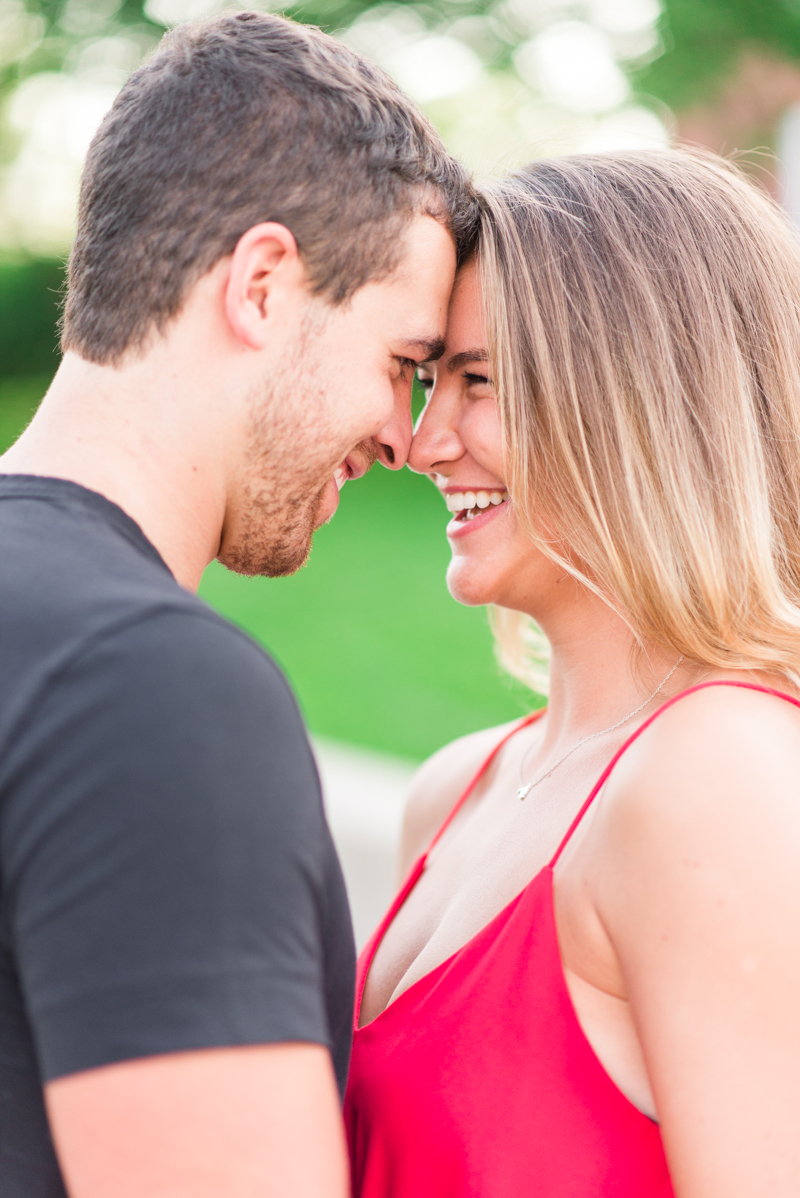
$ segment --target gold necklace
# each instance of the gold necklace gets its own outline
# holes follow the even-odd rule
[[[682,654],[678,660],[652,694],[625,717],[608,727],[584,737],[575,744],[540,777],[530,784],[524,784],[522,778],[523,766],[529,754],[536,745],[530,745],[520,760],[518,779],[520,784],[516,796],[523,801],[531,791],[546,779],[578,749],[590,741],[617,729],[627,723],[643,710],[662,690],[685,658]]]

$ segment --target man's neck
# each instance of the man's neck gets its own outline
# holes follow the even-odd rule
[[[181,585],[196,591],[205,567],[217,555],[225,512],[224,450],[210,434],[202,409],[191,419],[190,395],[201,403],[190,373],[157,351],[121,369],[95,365],[67,353],[31,425],[0,460],[1,472],[65,478],[99,493],[120,506],[136,522],[157,549]],[[199,394],[208,391],[207,379]]]

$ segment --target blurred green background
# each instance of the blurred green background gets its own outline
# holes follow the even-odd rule
[[[800,190],[800,0],[438,0],[409,4],[319,0],[273,8],[331,31],[383,64],[425,107],[450,146],[481,175],[494,174],[540,154],[659,144],[678,138],[734,154],[791,210],[793,185]],[[247,580],[211,566],[201,588],[206,599],[270,648],[290,676],[313,731],[326,736],[418,759],[461,733],[514,717],[539,700],[500,675],[484,611],[461,608],[449,598],[443,580],[448,558],[444,504],[426,480],[376,467],[363,481],[346,486],[335,520],[317,534],[309,566],[289,580]],[[0,442],[7,445],[30,418],[58,363],[56,325],[82,160],[89,140],[119,87],[170,25],[226,7],[265,7],[261,0],[0,0]],[[797,181],[786,166],[796,145]]]

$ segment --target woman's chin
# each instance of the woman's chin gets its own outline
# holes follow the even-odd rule
[[[484,571],[476,570],[462,559],[456,557],[451,562],[447,571],[446,580],[448,589],[453,598],[462,605],[471,606],[479,606],[502,603],[498,595],[499,588],[494,580],[487,578]]]

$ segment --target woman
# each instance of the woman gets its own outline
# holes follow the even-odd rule
[[[500,632],[519,638],[531,616],[551,645],[549,708],[514,725],[470,736],[441,751],[420,771],[405,823],[406,866],[418,860],[387,918],[362,956],[357,1027],[346,1111],[358,1198],[599,1198],[795,1198],[800,1191],[800,296],[800,250],[779,211],[723,162],[678,151],[538,162],[486,193],[478,256],[456,280],[445,354],[423,374],[431,395],[416,434],[410,463],[439,486],[451,511],[449,587],[461,603],[497,605]]]

